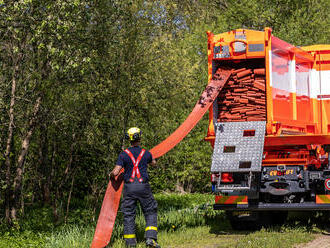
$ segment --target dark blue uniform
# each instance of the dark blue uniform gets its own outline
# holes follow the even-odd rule
[[[147,171],[148,163],[152,163],[152,156],[150,152],[146,150],[138,166],[142,180],[140,183],[136,176],[130,183],[134,165],[129,155],[125,152],[121,152],[119,156],[116,164],[121,166],[125,169],[124,176],[124,190],[122,204],[121,206],[124,218],[124,236],[127,245],[136,245],[135,228],[135,221],[137,200],[139,201],[145,217],[146,222],[145,237],[157,240],[157,203],[153,196],[149,183],[148,184],[149,178]],[[128,149],[132,154],[136,160],[143,149],[139,146],[129,147]]]
[[[116,165],[120,165],[121,166],[125,169],[124,174],[124,182],[129,182],[133,169],[133,163],[131,159],[127,153],[123,151],[124,152],[121,152],[118,158]],[[138,167],[144,182],[148,182],[149,178],[147,170],[148,164],[152,162],[152,154],[148,151],[146,150],[144,155],[141,160]],[[136,146],[132,147],[127,148],[133,155],[135,159],[138,157],[142,149],[140,146]]]

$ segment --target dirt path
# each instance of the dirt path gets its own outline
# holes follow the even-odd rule
[[[295,247],[298,248],[330,248],[330,235],[318,235],[316,239],[306,244],[302,244],[298,246]]]

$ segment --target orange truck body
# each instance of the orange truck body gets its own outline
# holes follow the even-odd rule
[[[239,29],[216,35],[208,32],[208,68],[209,80],[212,80],[213,68],[213,64],[217,61],[226,61],[238,62],[244,60],[263,60],[266,70],[266,92],[267,126],[265,146],[293,144],[330,144],[330,45],[317,45],[298,48],[279,39],[271,34],[271,29],[265,27],[265,31],[259,31]],[[209,127],[206,139],[212,143],[215,138],[213,123],[213,109],[211,106],[209,114]],[[233,48],[235,43],[244,43],[247,48],[245,53],[236,54]],[[229,47],[229,53],[225,54],[221,53],[217,54],[213,52],[215,46],[225,47]]]
[[[328,156],[330,149],[330,45],[317,45],[302,47],[296,47],[272,35],[272,29],[266,28],[262,31],[238,29],[216,35],[208,31],[208,80],[212,80],[216,71],[220,67],[228,67],[236,70],[240,68],[265,68],[265,79],[266,125],[262,162],[262,171],[250,177],[262,186],[276,187],[271,191],[257,189],[255,193],[239,191],[213,190],[217,195],[215,208],[229,210],[267,208],[274,210],[293,209],[299,210],[303,205],[299,203],[297,199],[306,205],[305,210],[318,209],[317,204],[324,204],[323,209],[330,210],[330,168]],[[214,105],[209,108],[209,124],[206,138],[215,150],[216,132],[216,123],[226,125],[226,120],[219,117],[218,108]],[[228,182],[234,181],[236,172],[216,171],[212,171],[212,185],[219,187],[219,182],[229,186]],[[296,192],[287,191],[286,197],[283,192],[284,188],[279,183],[282,179],[287,187],[296,190]],[[249,208],[251,198],[254,203],[253,207]],[[229,121],[239,122],[244,120],[234,119]],[[275,196],[266,196],[269,192]],[[273,182],[268,178],[274,177]],[[278,202],[273,204],[272,199]],[[295,205],[290,203],[297,201]],[[294,179],[284,179],[290,177]],[[282,168],[286,169],[283,173]]]

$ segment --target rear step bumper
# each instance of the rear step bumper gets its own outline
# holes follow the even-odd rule
[[[258,211],[275,210],[284,211],[291,210],[298,211],[319,210],[326,210],[330,211],[330,204],[318,204],[311,202],[307,202],[303,203],[269,203],[247,204],[213,204],[214,210],[227,210],[244,211],[248,210],[253,211]]]

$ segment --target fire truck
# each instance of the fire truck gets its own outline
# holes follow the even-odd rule
[[[211,171],[212,190],[215,194],[214,210],[225,210],[233,228],[240,229],[270,223],[281,224],[286,220],[288,211],[330,211],[330,167],[329,163],[330,141],[330,45],[315,45],[303,47],[296,47],[272,35],[270,27],[262,31],[239,29],[216,35],[208,31],[208,70],[209,80],[217,80],[219,68],[230,68],[232,75],[209,109],[209,123],[206,141],[209,141],[213,148]]]

